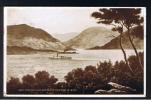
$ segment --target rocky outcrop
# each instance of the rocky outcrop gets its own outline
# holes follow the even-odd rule
[[[137,89],[133,89],[129,87],[118,84],[113,82],[109,82],[108,84],[110,85],[115,89],[116,89],[127,92],[135,92],[136,90]]]
[[[133,89],[129,87],[118,84],[113,82],[110,82],[107,84],[113,87],[109,90],[106,90],[100,89],[96,91],[95,90],[95,94],[126,94],[135,93],[136,91],[136,89]]]

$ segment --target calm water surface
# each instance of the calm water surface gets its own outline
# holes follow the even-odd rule
[[[7,80],[9,80],[11,76],[15,77],[22,78],[22,76],[29,74],[34,75],[37,71],[41,71],[44,70],[50,73],[50,75],[54,75],[55,77],[59,79],[59,81],[64,81],[64,77],[66,74],[74,69],[79,68],[84,68],[89,65],[93,65],[95,66],[99,61],[103,61],[105,60],[109,61],[110,60],[113,62],[123,60],[123,55],[121,51],[122,50],[78,50],[78,54],[62,54],[60,55],[72,57],[72,59],[70,60],[53,60],[48,58],[57,54],[40,54],[22,55],[7,55]],[[128,56],[133,55],[135,54],[133,50],[126,50]],[[138,50],[141,51],[143,50]]]

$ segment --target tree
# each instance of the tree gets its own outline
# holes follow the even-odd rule
[[[36,86],[34,87],[37,89],[44,89],[44,91],[38,91],[41,93],[52,93],[55,91],[50,91],[48,90],[47,92],[47,89],[53,89],[55,87],[55,83],[59,80],[53,76],[49,76],[51,75],[47,72],[45,71],[38,71],[35,75]]]
[[[141,9],[137,9],[131,8],[127,9],[129,8],[125,9],[120,8],[122,9],[117,8],[119,9],[115,8],[117,9],[112,9],[112,11],[116,12],[116,15],[118,15],[118,19],[121,20],[124,26],[127,30],[128,37],[133,48],[135,52],[137,58],[139,62],[141,68],[143,69],[143,65],[141,61],[138,53],[136,48],[134,44],[130,33],[132,33],[129,31],[131,31],[133,27],[140,25],[142,22],[143,24],[143,17],[140,17]]]
[[[44,71],[38,71],[35,75],[35,80],[36,86],[35,84],[35,89],[45,89],[43,91],[39,91],[37,92],[41,94],[42,93],[43,94],[48,93],[52,93],[55,91],[49,91],[49,89],[53,89],[55,87],[55,83],[59,80],[56,78],[54,77],[56,76],[50,76],[50,74],[48,72]]]
[[[20,78],[16,78],[10,77],[12,78],[8,81],[10,82],[7,82],[7,93],[10,94],[17,94],[21,91],[18,90],[22,88],[22,85],[19,79]]]
[[[99,12],[94,12],[92,13],[92,17],[94,17],[99,20],[98,21],[97,23],[103,23],[101,24],[111,25],[113,26],[112,31],[116,31],[121,34],[118,36],[120,37],[119,41],[120,47],[123,53],[124,57],[124,59],[126,63],[129,68],[129,69],[133,75],[133,71],[131,67],[128,62],[127,58],[126,53],[122,45],[122,40],[124,27],[124,23],[123,21],[124,17],[122,20],[123,15],[122,18],[120,14],[117,14],[117,10],[113,8],[114,9],[99,9]]]
[[[120,61],[118,62],[117,60],[113,67],[115,69],[113,70],[112,70],[114,74],[112,76],[112,82],[113,82],[126,86],[130,87],[137,90],[136,91],[135,93],[143,93],[143,82],[144,84],[143,77],[143,72],[142,72],[140,67],[138,65],[139,63],[136,56],[132,55],[128,58],[128,60],[131,67],[132,65],[132,68],[135,74],[133,75],[130,73],[128,68],[125,62],[124,61]],[[140,56],[142,62],[144,62],[143,57],[144,54],[143,53],[139,53],[139,57]]]
[[[25,75],[27,76],[23,76],[22,81],[22,85],[23,83],[24,88],[31,89],[29,88],[34,88],[35,82],[35,78],[31,75]]]
[[[102,81],[105,81],[103,82],[107,84],[111,79],[113,75],[112,70],[112,65],[111,61],[108,62],[106,61],[102,62],[100,62],[97,64],[97,68],[98,72],[102,78]]]
[[[35,79],[37,86],[37,88],[41,88],[39,89],[43,88],[47,88],[47,86],[49,78],[49,73],[45,71],[38,71],[35,75]]]
[[[95,92],[97,90],[101,88],[102,88],[106,87],[108,82],[106,80],[106,76],[103,76],[103,73],[105,72],[98,72],[98,69],[94,66],[88,65],[90,66],[86,66],[86,68],[84,70],[80,68],[75,69],[68,73],[65,77],[66,83],[68,84],[68,88],[72,89],[76,89],[77,90],[72,93],[85,94],[91,94]]]
[[[133,29],[131,33],[132,36],[135,37],[140,38],[138,39],[143,39],[144,37],[144,30],[143,25],[140,25],[134,28]]]

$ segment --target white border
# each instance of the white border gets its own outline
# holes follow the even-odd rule
[[[113,95],[115,94],[111,95],[94,95],[96,94],[92,95],[32,95],[34,94],[30,95],[23,95],[25,94],[19,95],[20,94],[16,95],[11,95],[6,93],[6,89],[7,77],[7,45],[6,47],[7,43],[7,19],[6,21],[7,15],[7,8],[32,8],[30,7],[4,7],[4,38],[3,36],[4,40],[3,42],[4,46],[3,48],[4,54],[3,53],[4,59],[4,65],[3,67],[4,71],[3,69],[4,74],[3,75],[3,96],[8,97],[78,97],[82,98],[81,97],[85,98],[88,97],[96,97],[94,98],[107,97],[109,98],[114,97],[146,97],[146,7],[92,7],[95,8],[140,8],[144,10],[144,94],[130,95],[131,94],[123,95]],[[67,9],[68,8],[81,9],[81,7],[51,7],[54,8],[63,8]],[[82,7],[82,9],[85,8],[93,8],[91,7]],[[34,7],[37,8],[42,8],[40,7]],[[49,8],[47,7],[41,7],[44,8]]]

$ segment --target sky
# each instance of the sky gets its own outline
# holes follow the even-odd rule
[[[97,10],[101,7],[7,7],[6,9],[5,7],[6,18],[5,16],[6,24],[9,25],[27,24],[29,25],[38,28],[40,28],[46,31],[51,34],[62,34],[76,32],[78,33],[83,31],[85,29],[91,27],[97,26],[101,26],[106,27],[106,25],[99,24],[95,23],[98,21],[92,17],[91,18],[91,14],[95,11],[99,11]],[[111,28],[109,27],[107,26],[107,28]]]

